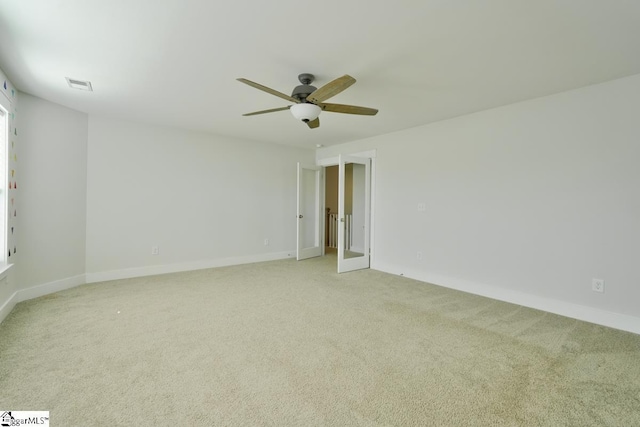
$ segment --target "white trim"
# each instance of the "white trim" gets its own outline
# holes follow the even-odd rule
[[[172,264],[141,267],[92,273],[86,273],[86,283],[93,283],[114,280],[156,275],[221,267],[244,264],[271,261],[295,257],[296,251],[292,250],[290,251],[269,253],[246,256],[215,259]]]
[[[484,284],[430,273],[382,263],[372,262],[371,268],[380,271],[409,278],[436,285],[523,306],[548,312],[571,318],[634,333],[640,335],[640,318],[632,316],[598,309],[568,302],[537,296]]]
[[[0,325],[13,309],[17,303],[16,298],[17,292],[14,292],[0,307]],[[6,281],[5,282],[1,284],[6,285]]]
[[[5,91],[0,90],[0,94],[1,93],[3,94],[5,99],[8,101],[10,106],[14,103],[13,102],[11,98],[9,97],[8,93],[3,92]],[[1,102],[0,104],[2,104]]]
[[[84,274],[83,274],[47,283],[19,290],[13,293],[4,303],[0,308],[0,323],[6,318],[13,309],[17,303],[72,288],[82,285],[86,283]]]
[[[332,156],[316,159],[316,165],[325,167],[339,165],[339,156]],[[365,151],[353,153],[343,153],[343,155],[366,158],[375,159],[377,154],[377,150],[375,149]]]
[[[370,215],[369,222],[369,249],[370,269],[374,258],[375,248],[375,209],[376,175],[376,162],[377,150],[375,149],[348,154],[350,156],[366,158],[370,158],[370,206],[369,211]],[[340,161],[340,155],[316,159],[316,165],[321,166],[324,168],[331,166],[337,166]],[[323,214],[325,207],[325,196],[323,196]],[[326,184],[326,174],[322,181]],[[324,254],[324,246],[323,248],[323,256]]]
[[[319,166],[325,167],[334,166],[338,165],[339,161],[338,157],[327,157],[329,158],[318,159],[315,163]]]
[[[361,152],[351,153],[347,154],[350,156],[359,157],[369,158],[371,159],[376,158],[376,156],[377,152],[375,148],[371,150],[363,151]]]
[[[9,271],[13,266],[15,264],[3,264],[1,265],[0,266],[0,280],[2,280],[6,277],[7,277]]]
[[[14,292],[11,296],[0,308],[0,325],[13,309],[17,303],[16,298],[17,292]]]
[[[13,287],[11,284],[9,272],[14,264],[2,265],[0,276],[0,286],[4,288],[2,293],[7,292],[11,292]],[[12,310],[17,302],[16,299],[16,292],[13,292],[10,297],[5,300],[0,307],[0,323],[5,319]]]
[[[135,268],[95,273],[87,273],[39,285],[16,291],[4,303],[0,308],[0,324],[8,315],[17,303],[90,283],[170,273],[228,266],[285,259],[295,256],[295,251],[288,251],[248,256],[224,258],[213,260]]]
[[[84,273],[79,275],[75,276],[47,283],[19,290],[14,295],[17,303],[31,299],[37,298],[46,295],[72,288],[85,284],[86,282]]]
[[[445,287],[560,315],[633,333],[640,334],[640,318],[557,300],[527,294],[469,281],[417,271],[413,271],[400,267],[376,262],[372,259],[371,268],[376,270],[417,280]],[[8,315],[17,303],[75,287],[88,283],[194,270],[284,259],[293,257],[294,251],[228,258],[206,261],[128,269],[96,273],[83,274],[32,287],[14,292],[0,308],[0,324]]]

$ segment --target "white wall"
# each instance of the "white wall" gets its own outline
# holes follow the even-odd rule
[[[220,260],[250,260],[253,256],[263,260],[271,254],[278,257],[295,250],[296,162],[314,162],[314,151],[236,140],[199,133],[106,119],[90,117],[89,122],[87,226],[87,249],[86,272],[95,280],[117,277],[120,272],[139,274],[165,271],[151,268],[159,265],[172,266],[173,270],[212,266]],[[159,245],[161,255],[151,256],[152,245]],[[269,246],[264,246],[264,238],[269,238]]]
[[[85,268],[86,181],[88,120],[87,115],[29,95],[20,93],[20,232],[18,238],[19,255],[18,270],[18,288],[22,289],[84,275]]]
[[[375,256],[372,267],[420,279],[634,331],[640,334],[640,194],[638,187],[640,180],[640,119],[640,75],[461,117],[370,139],[319,150],[316,157],[323,158],[372,149],[377,149],[375,208]],[[591,278],[603,278],[606,282],[605,294],[591,291]],[[419,202],[426,202],[427,212],[416,211]],[[416,259],[416,251],[423,251],[423,260]]]

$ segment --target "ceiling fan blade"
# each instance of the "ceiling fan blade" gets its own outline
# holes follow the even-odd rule
[[[283,107],[266,110],[264,110],[248,113],[242,115],[244,116],[251,116],[256,115],[263,114],[280,111],[287,110],[291,107],[289,106],[285,107]]]
[[[237,80],[248,85],[263,91],[294,103],[300,103],[300,101],[290,96],[267,87],[262,85],[243,78],[238,78]]]
[[[339,113],[353,114],[360,115],[368,115],[372,116],[377,114],[378,110],[372,108],[341,104],[323,103],[319,105],[323,111]]]
[[[312,129],[317,128],[319,127],[320,123],[319,118],[317,118],[311,121],[307,122],[308,127]]]
[[[356,82],[354,78],[348,75],[344,75],[328,83],[307,96],[307,100],[313,103],[317,104],[323,102],[323,101],[332,97],[343,91]]]

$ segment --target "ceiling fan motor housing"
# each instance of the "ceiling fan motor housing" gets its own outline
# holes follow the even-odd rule
[[[303,84],[295,87],[293,91],[291,96],[301,101],[302,102],[306,102],[306,97],[318,89],[317,88],[311,85],[307,84]]]
[[[291,96],[297,99],[301,102],[306,102],[306,98],[312,93],[318,89],[310,84],[315,80],[315,75],[308,73],[303,73],[298,75],[298,79],[302,84],[295,87],[293,91]]]

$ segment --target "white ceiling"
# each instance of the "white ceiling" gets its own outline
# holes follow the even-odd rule
[[[227,0],[0,0],[0,66],[19,90],[90,114],[160,124],[252,140],[315,148],[316,144],[330,145],[373,136],[625,76],[640,73],[640,0],[316,0],[233,1]],[[312,130],[297,121],[286,111],[244,118],[242,113],[286,106],[288,102],[235,81],[240,76],[289,94],[303,71],[315,74],[317,88],[344,73],[354,76],[359,82],[328,101],[377,108],[381,111],[373,117],[322,112],[320,128]],[[68,88],[65,77],[92,81],[93,93]]]

